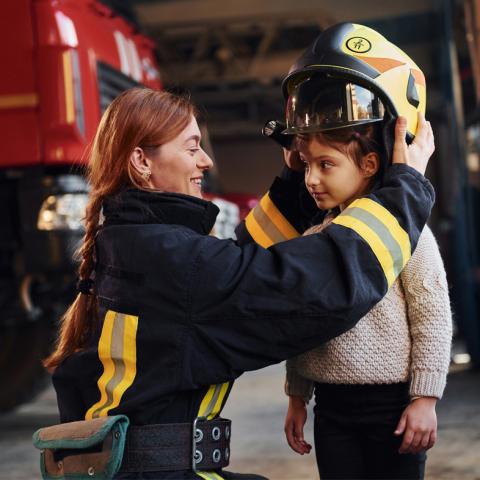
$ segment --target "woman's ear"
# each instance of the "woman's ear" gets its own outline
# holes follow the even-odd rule
[[[135,147],[131,154],[129,159],[131,164],[134,168],[140,175],[145,176],[146,172],[151,172],[150,166],[150,162],[145,155],[143,150],[139,147]]]
[[[380,167],[380,160],[379,155],[375,152],[371,152],[362,157],[362,173],[364,177],[369,178],[375,175],[378,171]]]

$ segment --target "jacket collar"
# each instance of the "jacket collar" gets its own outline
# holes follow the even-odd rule
[[[106,198],[103,203],[104,225],[135,224],[175,224],[185,226],[201,234],[209,234],[213,227],[219,210],[217,206],[211,202],[184,194],[159,192],[149,192],[131,188]]]

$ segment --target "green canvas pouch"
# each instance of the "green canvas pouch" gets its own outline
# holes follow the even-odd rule
[[[118,415],[61,424],[40,429],[33,434],[33,443],[35,447],[41,450],[40,465],[43,479],[53,480],[66,479],[82,480],[95,478],[100,480],[113,478],[120,468],[122,460],[129,420],[125,415]]]

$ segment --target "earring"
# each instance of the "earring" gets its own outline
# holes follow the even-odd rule
[[[151,175],[151,171],[149,169],[144,171],[143,171],[141,175],[144,181],[145,180],[147,183],[149,180]]]

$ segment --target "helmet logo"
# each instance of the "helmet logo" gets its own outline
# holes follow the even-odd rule
[[[352,37],[348,39],[346,43],[346,47],[351,51],[357,53],[365,53],[369,51],[372,47],[371,42],[365,38],[361,37]]]

